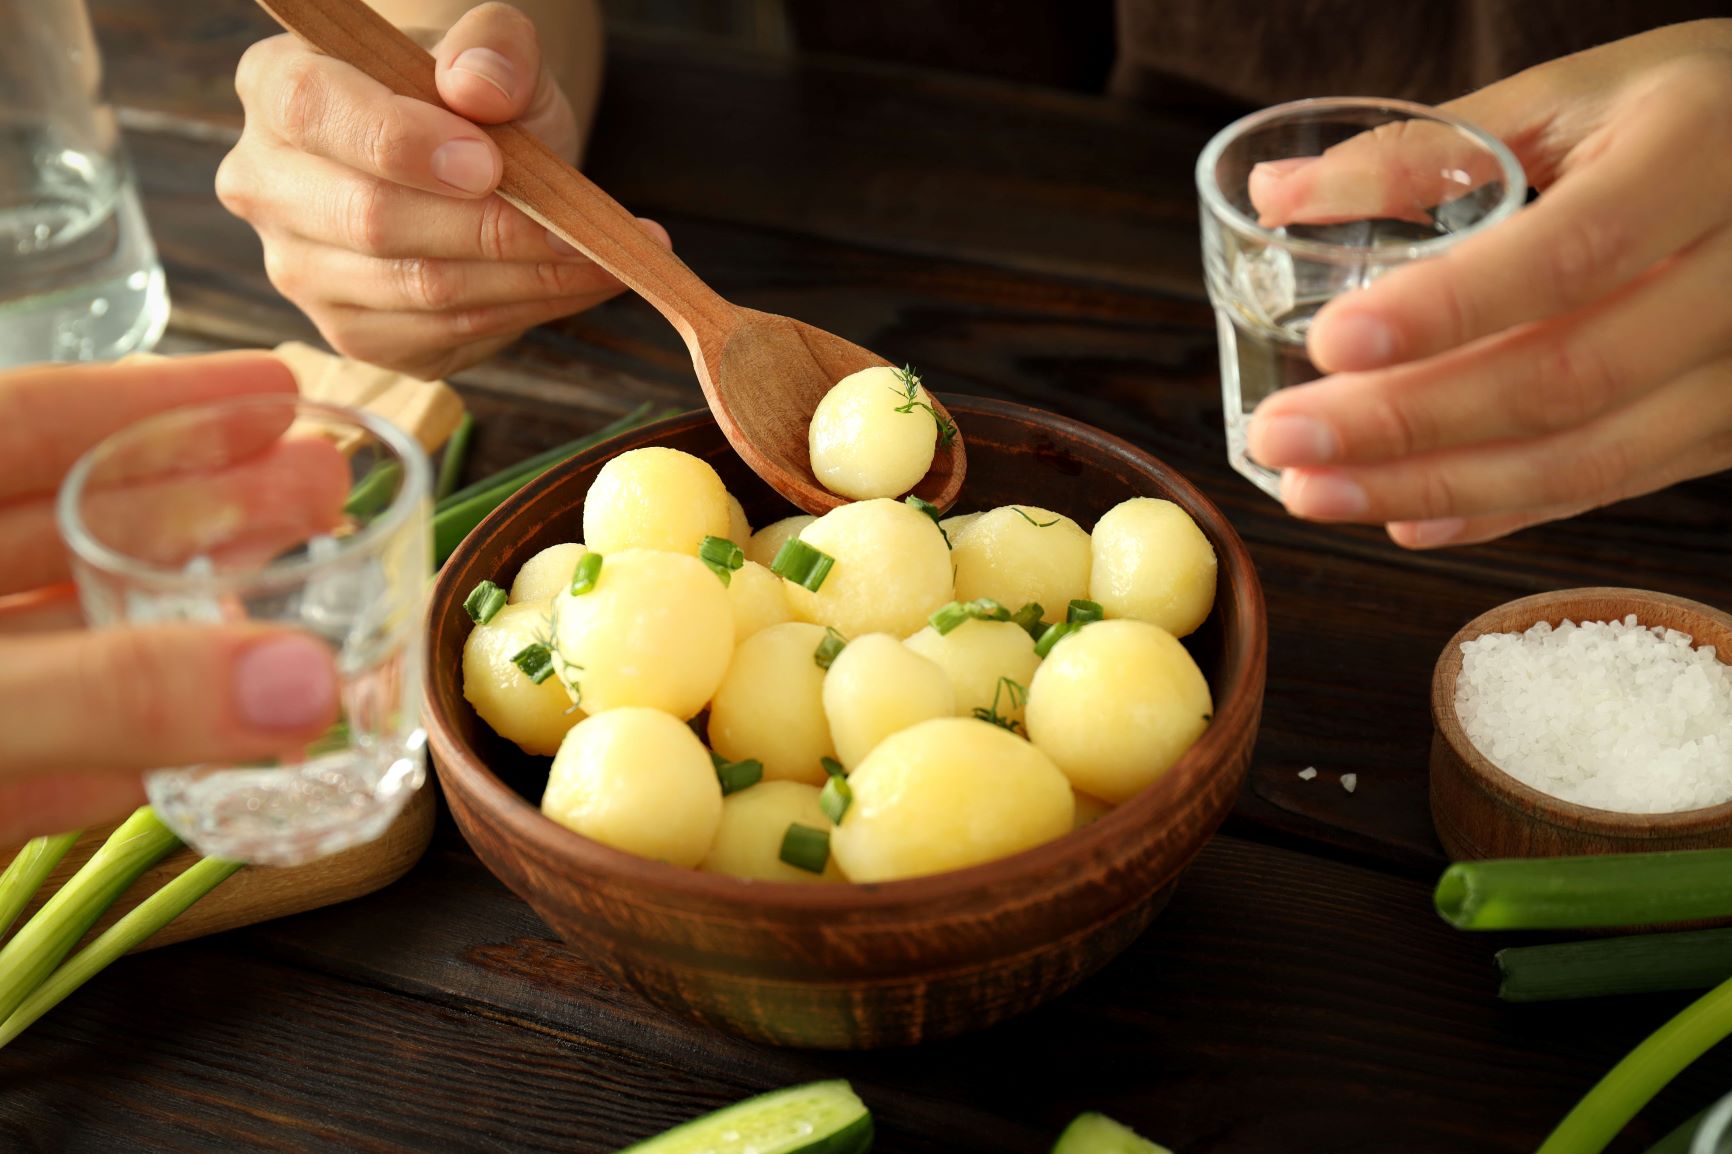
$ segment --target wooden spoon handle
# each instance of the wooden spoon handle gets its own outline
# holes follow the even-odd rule
[[[677,328],[694,351],[726,331],[736,310],[669,251],[646,234],[633,215],[517,123],[479,127],[499,146],[505,160],[499,195],[568,242],[649,302]],[[436,87],[434,57],[360,0],[257,0],[284,27],[321,52],[352,66],[399,94],[445,107]]]

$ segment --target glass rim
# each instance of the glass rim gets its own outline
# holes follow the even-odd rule
[[[1208,212],[1240,236],[1299,255],[1330,262],[1346,257],[1380,264],[1428,257],[1512,216],[1527,200],[1527,179],[1520,163],[1508,146],[1488,131],[1460,117],[1428,105],[1393,98],[1340,96],[1308,98],[1276,105],[1242,116],[1217,132],[1200,152],[1194,171],[1199,196]],[[1332,110],[1385,110],[1448,125],[1475,141],[1496,159],[1504,175],[1505,190],[1500,202],[1466,229],[1398,247],[1340,244],[1282,235],[1255,222],[1224,197],[1213,175],[1225,148],[1251,130],[1302,113],[1326,113]]]
[[[297,394],[265,394],[198,402],[167,409],[110,434],[84,452],[68,471],[55,500],[56,523],[61,539],[79,561],[113,575],[154,586],[223,592],[250,587],[289,584],[362,551],[399,531],[431,488],[431,465],[423,449],[409,434],[391,422],[366,410],[307,399]],[[113,548],[91,534],[78,508],[93,471],[111,448],[144,433],[157,424],[202,413],[218,413],[286,406],[296,413],[330,419],[364,430],[390,448],[404,468],[403,481],[387,508],[353,534],[337,539],[338,548],[334,555],[316,558],[306,555],[271,562],[255,570],[194,575],[141,560]]]

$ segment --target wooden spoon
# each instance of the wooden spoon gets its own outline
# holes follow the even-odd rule
[[[809,463],[808,426],[818,402],[835,382],[860,369],[889,363],[870,351],[791,318],[733,305],[715,292],[674,255],[644,233],[634,216],[516,123],[479,127],[495,141],[505,159],[499,195],[588,256],[659,310],[683,336],[710,409],[733,449],[773,488],[808,513],[821,514],[847,501],[818,483]],[[445,107],[436,89],[434,58],[360,0],[258,0],[280,24],[323,53],[361,70],[394,92]],[[932,468],[913,492],[943,510],[954,504],[966,472],[966,456],[960,435],[938,448]]]

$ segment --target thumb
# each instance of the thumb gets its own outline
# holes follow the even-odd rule
[[[535,25],[525,14],[508,4],[493,2],[469,10],[453,25],[434,49],[437,88],[451,110],[479,124],[494,124],[521,118],[546,97],[544,88],[553,84],[543,73],[539,40]]]
[[[109,774],[212,762],[243,762],[299,750],[328,729],[337,717],[339,695],[332,651],[323,641],[296,631],[249,625],[163,625],[17,637],[0,641],[0,781],[45,774]]]

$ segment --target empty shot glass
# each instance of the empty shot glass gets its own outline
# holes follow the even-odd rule
[[[1245,441],[1250,417],[1256,406],[1279,389],[1304,384],[1322,375],[1307,355],[1306,338],[1313,317],[1333,298],[1368,285],[1395,267],[1440,255],[1465,238],[1512,216],[1525,202],[1527,186],[1521,167],[1509,149],[1492,135],[1452,115],[1417,104],[1370,97],[1301,100],[1256,112],[1222,129],[1201,152],[1195,174],[1200,198],[1205,279],[1217,320],[1226,434],[1231,465],[1270,494],[1279,496],[1279,474],[1250,458]]]
[[[404,432],[371,414],[284,396],[254,396],[171,410],[128,427],[91,449],[71,470],[59,495],[57,513],[88,622],[94,628],[124,624],[257,622],[299,630],[329,646],[338,673],[340,705],[337,723],[314,742],[255,763],[164,766],[146,774],[147,796],[164,822],[203,855],[270,865],[293,865],[373,839],[385,831],[424,778],[419,700],[424,645],[423,606],[431,568],[428,460]]]

